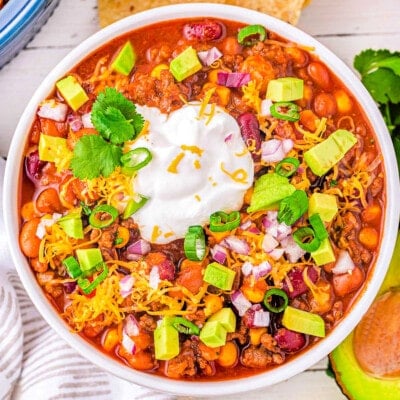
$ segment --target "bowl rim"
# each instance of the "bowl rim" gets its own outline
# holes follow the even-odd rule
[[[114,38],[141,27],[164,21],[185,18],[207,17],[236,21],[251,24],[259,23],[287,39],[315,49],[314,53],[332,70],[358,101],[379,140],[380,149],[384,155],[384,166],[386,177],[385,185],[387,195],[382,240],[379,253],[364,289],[347,315],[328,336],[301,355],[271,370],[247,377],[228,381],[178,381],[134,370],[125,366],[100,352],[78,335],[72,335],[68,326],[58,315],[39,287],[25,258],[18,246],[9,246],[13,261],[22,282],[31,300],[49,325],[70,345],[84,357],[103,369],[125,380],[154,389],[179,395],[202,396],[213,396],[242,393],[248,391],[263,388],[283,381],[305,370],[327,355],[351,332],[371,304],[382,282],[391,258],[397,234],[400,210],[400,186],[396,160],[390,136],[378,108],[367,91],[353,72],[342,61],[323,45],[303,31],[282,21],[263,13],[236,6],[206,3],[192,3],[165,6],[148,10],[125,18],[95,33],[76,47],[56,65],[43,81],[32,96],[19,121],[10,147],[4,180],[3,206],[6,232],[9,243],[18,243],[19,233],[18,201],[19,193],[16,178],[20,180],[23,156],[28,131],[35,115],[39,103],[48,96],[56,81],[89,54]]]

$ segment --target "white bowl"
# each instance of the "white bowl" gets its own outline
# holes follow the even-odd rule
[[[9,153],[5,175],[4,198],[4,212],[6,229],[9,243],[18,243],[20,222],[18,214],[19,192],[19,183],[22,173],[25,142],[39,102],[48,96],[57,80],[64,75],[94,49],[113,38],[127,32],[156,22],[187,17],[212,17],[243,22],[249,24],[261,24],[289,40],[316,48],[315,52],[342,81],[358,100],[374,130],[383,155],[386,178],[385,187],[387,197],[382,242],[376,263],[364,288],[351,310],[328,336],[308,350],[279,367],[250,377],[228,381],[200,382],[178,381],[137,371],[127,367],[98,351],[78,335],[72,334],[65,322],[61,319],[43,293],[36,280],[26,259],[16,244],[10,248],[14,263],[27,292],[35,305],[51,327],[82,355],[100,367],[126,380],[155,389],[182,395],[199,396],[212,396],[246,392],[250,389],[257,389],[281,382],[305,370],[331,352],[352,330],[370,305],[382,282],[390,260],[397,235],[400,209],[400,196],[399,179],[393,147],[386,127],[378,109],[370,96],[359,80],[346,65],[331,52],[317,41],[297,28],[264,14],[238,7],[205,3],[175,5],[154,9],[128,17],[98,32],[69,53],[51,72],[44,80],[32,97],[21,118],[15,132]]]

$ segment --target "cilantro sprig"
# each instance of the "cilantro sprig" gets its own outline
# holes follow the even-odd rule
[[[113,88],[107,88],[99,94],[93,105],[91,113],[91,118],[93,125],[100,135],[88,135],[82,136],[76,144],[73,151],[73,155],[70,166],[75,176],[81,179],[85,178],[90,179],[100,176],[107,177],[114,171],[116,167],[121,165],[122,147],[125,142],[134,139],[143,128],[144,120],[142,116],[136,111],[135,105],[122,94]]]
[[[392,52],[386,49],[376,50],[369,49],[363,51],[354,58],[354,67],[360,72],[362,81],[364,85],[378,104],[386,124],[392,137],[398,165],[400,170],[400,52]]]

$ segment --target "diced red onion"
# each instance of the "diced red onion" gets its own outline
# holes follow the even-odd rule
[[[265,252],[269,253],[279,245],[279,243],[271,234],[267,233],[264,236],[262,244],[262,248]]]
[[[142,259],[143,257],[143,256],[139,254],[133,254],[135,253],[129,254],[128,252],[126,255],[127,260],[132,261],[138,261]]]
[[[36,235],[39,239],[43,239],[46,233],[46,227],[49,227],[56,223],[58,219],[62,218],[62,214],[57,213],[53,213],[51,217],[52,218],[42,218],[39,223],[36,230]]]
[[[248,261],[244,262],[241,269],[242,273],[244,276],[248,276],[252,273],[253,269],[253,264]]]
[[[277,227],[277,234],[276,239],[279,241],[281,241],[286,238],[291,234],[292,230],[292,228],[284,223],[280,223]]]
[[[222,53],[216,47],[212,47],[211,49],[205,51],[201,51],[197,53],[198,56],[203,65],[208,66],[212,64],[217,60],[222,57]]]
[[[220,85],[226,86],[227,87],[238,88],[248,83],[251,79],[250,75],[249,73],[233,72],[228,72],[222,71],[217,73],[217,83]]]
[[[270,322],[270,315],[268,311],[265,311],[261,309],[262,310],[256,310],[254,313],[254,318],[253,323],[254,327],[268,327]]]
[[[234,134],[230,133],[225,137],[224,142],[227,143],[231,141],[233,137],[233,135]]]
[[[254,266],[252,272],[255,279],[257,280],[261,278],[265,277],[271,272],[272,268],[272,267],[269,262],[265,261],[256,266]]]
[[[282,145],[283,151],[285,154],[285,155],[291,151],[293,149],[294,143],[292,139],[285,139],[282,141]]]
[[[43,101],[37,113],[40,117],[50,119],[59,122],[64,122],[66,118],[68,107],[66,104],[57,102],[53,100]]]
[[[123,332],[130,336],[135,336],[139,335],[140,331],[139,325],[137,320],[136,319],[132,314],[128,314],[125,320],[123,328]]]
[[[278,162],[282,160],[285,156],[285,153],[282,146],[282,141],[277,139],[270,139],[270,140],[263,142],[261,148],[261,158],[263,162]]]
[[[272,256],[270,257],[276,261],[280,259],[283,255],[284,253],[284,249],[280,248],[277,248],[275,249],[268,253],[270,254],[268,255]]]
[[[266,216],[263,218],[262,223],[265,229],[265,232],[276,238],[278,234],[278,226],[279,224],[277,220],[277,211],[268,211]]]
[[[341,250],[338,257],[335,265],[332,269],[332,273],[335,274],[342,274],[347,273],[354,270],[355,266],[355,265],[348,251],[344,250]]]
[[[297,262],[306,252],[298,246],[298,245],[294,240],[292,236],[293,235],[290,235],[283,239],[280,242],[283,249],[290,262],[293,263]]]
[[[240,290],[238,290],[233,293],[232,292],[231,299],[232,303],[238,312],[239,316],[243,316],[246,312],[252,305],[250,301],[246,298]]]
[[[210,250],[211,254],[214,260],[219,263],[221,264],[225,264],[227,256],[227,252],[226,248],[218,244],[217,244],[212,248]]]
[[[153,266],[150,272],[149,277],[149,286],[154,289],[157,289],[160,281],[160,277],[159,270],[158,266]]]
[[[75,132],[80,130],[83,126],[83,124],[81,118],[78,114],[71,114],[67,117],[67,121],[71,129],[71,130]]]
[[[93,124],[91,120],[91,113],[86,113],[82,115],[81,119],[84,127],[87,128],[94,128]]]
[[[240,225],[240,228],[243,230],[247,230],[252,224],[251,220],[250,219],[246,221]]]
[[[250,249],[249,245],[245,239],[241,239],[235,236],[230,235],[222,240],[221,244],[227,247],[231,250],[239,254],[245,255],[249,255]]]
[[[273,103],[272,104],[272,100],[268,99],[264,99],[261,101],[260,110],[260,115],[265,116],[271,116],[270,109]]]
[[[135,354],[136,350],[136,345],[134,341],[130,338],[131,337],[124,332],[123,331],[122,338],[122,345],[126,351],[130,354]]]
[[[150,243],[143,239],[140,239],[135,242],[127,247],[127,254],[145,255],[150,252],[151,248]]]
[[[121,279],[119,283],[120,289],[120,293],[123,298],[125,298],[131,294],[132,292],[132,290],[135,280],[131,275],[126,275]]]

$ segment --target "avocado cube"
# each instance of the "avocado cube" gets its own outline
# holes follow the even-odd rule
[[[322,220],[326,222],[330,222],[338,212],[337,197],[334,195],[315,192],[309,197],[309,209],[308,211],[310,216],[314,214],[319,214]]]
[[[80,214],[70,214],[61,218],[57,221],[67,235],[70,237],[78,239],[82,239],[84,238],[82,221],[80,217]]]
[[[206,282],[223,290],[231,290],[236,273],[236,272],[228,268],[223,265],[216,262],[211,262],[206,268],[204,274],[203,280]]]
[[[201,70],[202,66],[195,50],[190,46],[181,53],[171,61],[170,66],[170,71],[176,80],[179,82],[192,75],[198,71]]]
[[[87,272],[91,270],[97,266],[103,263],[103,258],[101,252],[99,248],[91,248],[87,249],[77,249],[76,251],[76,255],[82,271]]]
[[[321,337],[325,337],[325,325],[324,321],[320,315],[316,314],[295,308],[291,306],[287,306],[283,314],[282,321],[282,325],[288,329],[293,331],[315,336]]]
[[[57,163],[61,162],[63,159],[67,158],[70,153],[67,144],[67,140],[63,138],[54,136],[46,135],[42,133],[40,136],[38,150],[39,154],[39,158],[41,161],[45,161]]]
[[[292,77],[285,77],[271,80],[268,84],[266,98],[276,102],[285,102],[297,100],[303,98],[303,92],[304,84],[303,80],[298,78]]]
[[[326,238],[321,242],[320,247],[315,251],[310,253],[315,262],[317,266],[319,266],[327,264],[336,260],[331,244],[329,238]]]
[[[294,193],[296,189],[291,183],[290,185],[288,178],[287,178],[275,173],[266,173],[256,180],[253,193],[251,199],[250,205],[247,210],[249,212],[264,210],[278,209],[280,201]]]
[[[65,100],[74,111],[78,110],[82,105],[86,103],[89,99],[85,91],[79,83],[74,76],[67,76],[56,83],[57,88]]]
[[[226,341],[227,332],[223,325],[218,321],[207,321],[204,325],[200,332],[199,339],[206,345],[212,348],[219,347],[225,345]]]
[[[169,360],[175,357],[179,354],[179,334],[177,330],[171,325],[162,323],[154,331],[154,338],[155,358],[158,360]]]
[[[126,76],[128,76],[135,64],[137,56],[132,45],[130,41],[127,41],[118,54],[114,60],[111,65],[112,69]]]
[[[304,153],[304,159],[312,171],[316,175],[321,176],[328,172],[333,166],[339,162],[357,141],[357,139],[355,135],[349,131],[341,129],[332,133],[327,139],[311,148]]]
[[[221,323],[221,325],[225,328],[227,332],[234,332],[236,328],[236,317],[234,313],[231,308],[222,308],[217,312],[212,315],[207,321],[208,322],[216,321]]]

